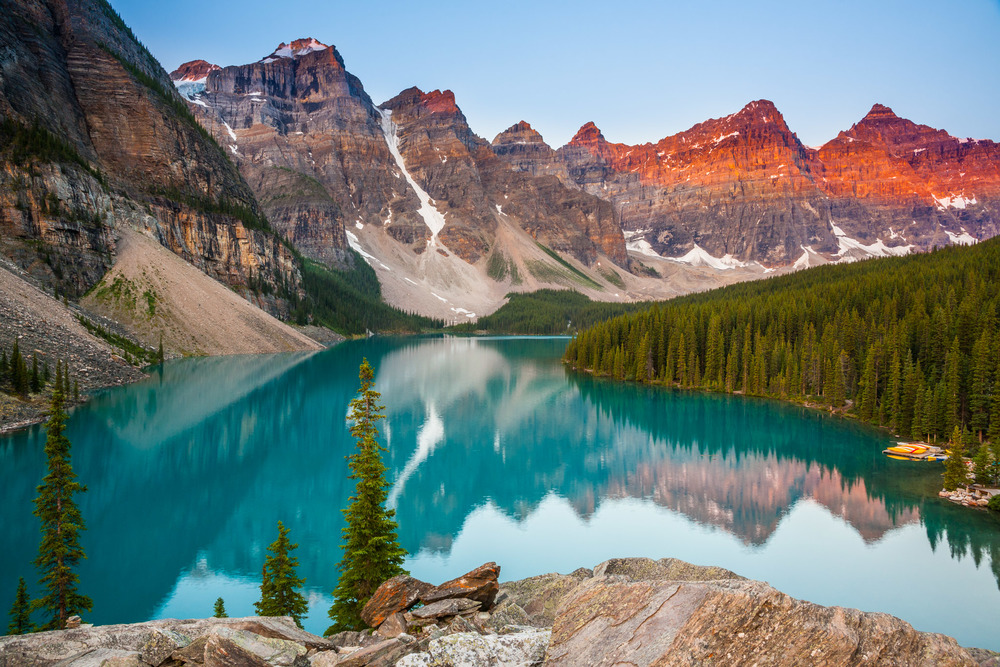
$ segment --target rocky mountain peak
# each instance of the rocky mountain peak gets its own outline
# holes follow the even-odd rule
[[[203,83],[211,71],[220,70],[219,66],[208,62],[204,60],[198,59],[181,64],[177,69],[170,73],[171,80],[175,82],[189,82],[194,83],[198,82]]]
[[[861,122],[883,120],[899,120],[899,118],[890,107],[877,103],[875,103],[870,110],[862,120]]]
[[[544,141],[541,134],[532,128],[528,122],[522,120],[497,135],[492,142],[494,148],[505,145],[522,145],[537,144],[547,146]]]
[[[592,120],[583,125],[569,142],[569,145],[578,146],[583,146],[606,142],[605,138]]]
[[[293,40],[290,44],[282,42],[271,54],[260,61],[264,63],[273,62],[282,58],[298,58],[311,52],[325,50],[331,48],[327,45],[322,43],[312,37]]]
[[[435,90],[421,96],[420,102],[425,108],[433,113],[458,113],[459,109],[456,103],[454,93],[450,90]]]
[[[456,103],[454,93],[450,90],[436,90],[426,93],[414,86],[401,92],[396,96],[382,104],[382,108],[413,115],[418,118],[430,114],[458,115],[462,113]]]
[[[779,132],[791,133],[782,114],[772,101],[761,99],[750,102],[739,111],[722,119],[724,125],[741,126],[747,128],[761,127],[769,125],[775,126]]]

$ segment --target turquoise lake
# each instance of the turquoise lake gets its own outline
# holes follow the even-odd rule
[[[362,357],[370,359],[388,416],[383,431],[391,493],[411,573],[436,584],[491,560],[502,565],[501,580],[587,567],[616,556],[677,557],[694,563],[717,565],[769,583],[798,599],[896,614],[921,629],[952,634],[964,645],[1000,650],[1000,523],[995,514],[959,508],[937,497],[941,467],[889,460],[879,453],[892,440],[886,432],[776,401],[619,384],[570,373],[559,363],[566,338],[371,338],[311,354],[186,359],[168,363],[141,383],[104,392],[73,412],[68,428],[75,470],[90,490],[78,498],[88,529],[81,540],[89,559],[80,567],[81,591],[94,598],[94,612],[85,620],[99,624],[207,616],[220,595],[231,616],[252,614],[266,547],[277,537],[277,520],[290,527],[311,607],[306,629],[322,633],[341,554],[342,509],[353,489],[344,457],[354,449],[345,421]],[[34,585],[38,527],[31,504],[44,471],[44,430],[38,427],[0,439],[3,541],[0,556],[0,606],[8,610],[19,575]]]

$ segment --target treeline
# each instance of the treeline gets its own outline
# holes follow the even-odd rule
[[[368,332],[401,332],[411,333],[443,328],[443,321],[403,311],[387,304],[382,299],[380,286],[375,272],[358,254],[354,253],[355,268],[351,270],[336,270],[307,259],[302,259],[302,284],[307,298],[293,303],[292,320],[304,324],[310,314],[314,322],[348,335],[364,334]]]
[[[901,436],[931,440],[948,438],[956,427],[967,427],[981,440],[1000,441],[1000,247],[999,238],[970,247],[950,247],[928,254],[817,268],[769,280],[740,284],[680,299],[606,321],[581,332],[568,346],[564,359],[574,368],[619,379],[816,402],[851,412],[861,420],[886,427]]]
[[[58,359],[56,361],[56,376],[54,385],[48,361],[39,362],[37,354],[33,352],[30,359],[21,352],[18,341],[14,340],[9,354],[6,348],[0,349],[0,391],[26,399],[33,394],[39,394],[49,387],[62,391],[65,397],[79,401],[79,386],[78,381],[70,379],[68,363]]]
[[[12,117],[4,117],[0,122],[0,152],[15,164],[22,165],[32,158],[45,162],[77,165],[90,174],[102,184],[106,183],[103,174],[80,155],[70,143],[54,134],[38,123],[36,118],[30,125],[22,123]]]
[[[110,345],[119,349],[125,361],[131,365],[138,366],[161,363],[165,360],[161,341],[158,350],[148,349],[124,336],[116,333],[82,316],[76,315],[77,320],[92,334],[104,340]]]
[[[491,315],[479,318],[477,323],[456,325],[453,330],[470,332],[481,331],[510,334],[566,335],[612,317],[648,308],[649,303],[624,303],[596,302],[575,291],[544,289],[530,293],[513,293],[508,295],[509,301]]]

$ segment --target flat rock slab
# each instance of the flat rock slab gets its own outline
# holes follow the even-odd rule
[[[480,635],[476,633],[462,633],[449,635],[431,641],[426,652],[413,653],[404,657],[396,663],[396,667],[526,667],[541,664],[549,641],[550,632],[545,629],[520,633],[503,635]]]
[[[333,643],[299,629],[289,617],[246,617],[239,618],[184,620],[167,619],[142,623],[87,627],[0,638],[0,667],[46,667],[84,654],[95,649],[114,649],[138,653],[143,664],[155,667],[177,655],[196,665],[204,662],[204,645],[190,646],[198,639],[215,634],[260,650],[273,661],[272,667],[297,664],[298,653],[309,649],[328,650],[335,648]],[[301,646],[292,650],[291,643]]]
[[[416,649],[417,645],[414,638],[407,635],[402,635],[395,638],[385,640],[358,650],[343,657],[336,663],[337,667],[388,667],[395,664],[400,658]]]
[[[268,667],[269,663],[261,657],[254,654],[240,646],[230,639],[216,635],[212,635],[206,641],[204,652],[204,667]]]
[[[488,609],[494,601],[499,590],[498,578],[501,569],[495,562],[489,562],[455,579],[451,580],[433,588],[420,596],[421,601],[428,604],[441,600],[453,598],[464,598],[481,602],[484,609]]]
[[[616,558],[605,561],[594,567],[593,576],[622,576],[631,581],[658,580],[691,581],[709,581],[725,579],[745,579],[731,571],[720,567],[694,565],[675,558],[666,558],[658,560],[641,557]]]
[[[422,596],[435,587],[430,584],[406,575],[397,575],[380,585],[360,613],[362,620],[371,627],[378,627],[394,613],[407,610],[419,601]]]
[[[147,667],[146,663],[142,662],[138,652],[120,649],[99,648],[87,651],[82,654],[61,663],[59,667]]]
[[[547,628],[551,627],[562,599],[584,581],[594,576],[591,570],[582,568],[567,575],[553,573],[541,575],[503,584],[497,599],[497,623],[508,622]],[[525,612],[526,618],[521,619],[516,609],[509,613],[510,604]],[[491,619],[487,626],[496,627]],[[507,621],[505,615],[514,615]]]
[[[979,663],[949,636],[918,632],[905,622],[889,615],[835,607],[824,607],[794,599],[759,581],[725,580],[708,582],[626,581],[621,576],[597,577],[583,583],[564,599],[554,622],[545,665],[652,665],[661,666],[715,664],[788,666],[805,665],[904,665],[975,666]]]
[[[471,611],[477,609],[481,606],[479,602],[464,598],[453,598],[437,601],[415,609],[411,612],[412,616],[418,619],[432,619],[453,616]]]

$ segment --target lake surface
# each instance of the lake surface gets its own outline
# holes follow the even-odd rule
[[[559,361],[566,338],[375,338],[309,354],[188,359],[168,363],[142,383],[107,391],[73,413],[68,427],[76,470],[90,490],[78,498],[88,527],[82,541],[89,558],[80,569],[81,590],[95,599],[90,621],[101,624],[167,617],[206,617],[220,595],[232,616],[252,614],[266,548],[277,536],[278,519],[290,527],[311,607],[305,628],[322,633],[341,554],[342,509],[353,489],[344,458],[355,447],[344,423],[362,357],[370,359],[387,412],[383,438],[402,544],[411,554],[406,565],[415,577],[439,583],[492,559],[502,565],[501,580],[587,567],[617,556],[671,557],[728,568],[803,599],[895,614],[920,629],[950,634],[966,645],[1000,650],[1000,524],[995,515],[961,508],[939,499],[940,467],[888,460],[880,454],[890,437],[880,431],[780,402],[619,384],[566,372]],[[2,548],[0,552],[0,605],[8,610],[19,575],[34,585],[38,527],[31,504],[45,468],[41,427],[0,439]]]

